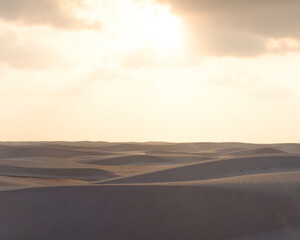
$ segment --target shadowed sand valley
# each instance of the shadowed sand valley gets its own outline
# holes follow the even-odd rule
[[[233,143],[171,143],[159,142],[137,143],[79,142],[2,142],[0,148],[0,239],[11,240],[94,240],[98,239],[109,240],[146,240],[160,239],[175,240],[179,239],[202,240],[260,240],[264,239],[281,240],[300,240],[300,144],[261,144]]]

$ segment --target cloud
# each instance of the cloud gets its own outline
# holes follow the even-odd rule
[[[9,66],[13,68],[25,69],[38,69],[47,68],[55,66],[64,65],[63,61],[58,52],[53,50],[51,47],[38,44],[34,41],[25,39],[20,39],[16,33],[12,31],[6,31],[1,29],[0,36],[0,62]]]
[[[71,7],[70,2],[73,5],[79,5],[81,1],[75,0],[71,1],[65,0],[6,0],[0,0],[0,19],[9,22],[15,22],[32,25],[49,25],[56,28],[69,29],[74,29],[92,27],[85,20],[79,19],[70,11]]]
[[[202,55],[227,56],[246,57],[250,57],[257,56],[264,52],[268,51],[266,42],[262,37],[241,32],[232,31],[228,31],[220,29],[208,29],[201,31],[197,37],[197,32],[193,32],[196,36],[192,41],[192,46]]]
[[[181,52],[171,51],[167,53],[161,50],[158,50],[152,47],[148,46],[142,46],[137,48],[135,52],[131,55],[129,57],[123,64],[124,67],[129,68],[168,68],[181,67],[195,65],[198,61],[189,56],[187,56]]]
[[[204,55],[225,56],[249,57],[272,53],[283,53],[299,51],[300,31],[299,25],[300,17],[299,11],[300,5],[300,1],[296,0],[265,0],[267,1],[254,0],[161,0],[157,2],[170,4],[172,11],[177,14],[182,16],[183,19],[190,31],[192,44],[196,46],[198,54]],[[271,44],[274,42],[280,42],[280,44]]]

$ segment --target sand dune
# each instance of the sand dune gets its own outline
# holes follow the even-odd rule
[[[209,157],[205,157],[194,155],[191,156],[187,154],[173,154],[169,153],[171,154],[150,154],[152,155],[144,154],[131,155],[119,156],[107,157],[103,159],[99,160],[87,161],[84,163],[89,163],[103,165],[145,165],[166,164],[174,164],[178,163],[178,164],[191,162],[195,162],[209,159]]]
[[[99,149],[106,151],[111,151],[115,152],[122,151],[141,151],[146,150],[157,151],[180,152],[197,152],[205,150],[211,150],[225,148],[245,148],[252,149],[250,148],[260,147],[260,145],[244,143],[169,143],[163,142],[161,143],[154,142],[150,143],[110,143],[105,145],[99,146]]]
[[[113,180],[109,180],[105,183],[140,183],[163,182],[185,181],[200,180],[219,178],[243,175],[247,175],[260,173],[290,171],[300,170],[300,157],[296,156],[268,156],[266,157],[256,157],[240,158],[212,160],[206,161],[200,163],[188,165],[146,174]]]
[[[287,152],[273,148],[257,148],[259,149],[255,149],[239,151],[230,152],[229,154],[233,156],[243,156],[256,155],[273,154],[283,154]]]
[[[139,154],[139,155],[119,156],[117,157],[107,158],[103,160],[93,161],[88,162],[94,164],[107,165],[132,165],[138,164],[136,165],[143,164],[163,164],[168,163],[168,161],[158,157],[150,155],[144,155]]]
[[[300,235],[300,224],[299,226],[273,230],[257,234],[240,237],[232,239],[230,240],[298,240]]]
[[[175,240],[179,239],[202,240],[295,240],[300,238],[300,144],[267,144],[263,145],[242,143],[171,143],[161,142],[139,143],[77,142],[40,142],[32,143],[20,142],[18,143],[0,143],[0,239],[7,240],[126,240],[145,240],[149,239]]]
[[[13,206],[12,208],[0,208],[0,239],[71,239],[76,237],[80,239],[98,238],[103,239],[122,238],[131,239],[226,239],[300,224],[299,212],[300,208],[300,195],[289,196],[258,193],[251,191],[193,186],[182,186],[178,185],[168,186],[159,185],[153,186],[140,186],[120,186],[41,188],[14,191],[2,192],[0,200],[1,206]]]
[[[215,150],[216,153],[220,155],[227,154],[234,152],[243,151],[248,150],[245,148],[221,148],[223,149],[219,149]]]
[[[5,176],[31,177],[48,178],[74,179],[91,180],[98,180],[116,177],[116,175],[106,171],[98,169],[88,168],[31,168],[9,166],[5,166],[1,165],[0,168],[0,175]]]
[[[286,143],[284,144],[271,144],[268,146],[274,148],[291,153],[300,153],[300,144],[296,144]]]
[[[86,181],[82,180],[65,179],[53,178],[47,178],[27,177],[20,177],[4,176],[0,176],[0,191],[4,191],[11,190],[29,188],[47,186],[69,186],[82,185],[86,185]]]
[[[25,146],[27,147],[13,147],[9,148],[1,149],[0,154],[0,158],[7,158],[28,157],[54,157],[52,158],[59,157],[73,157],[77,156],[96,155],[107,155],[107,152],[93,151],[84,151],[68,149],[63,149],[51,147],[41,147],[39,146],[29,147]]]

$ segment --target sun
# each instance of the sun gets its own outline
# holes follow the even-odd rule
[[[124,1],[118,8],[117,14],[119,24],[114,28],[116,33],[119,35],[122,42],[126,47],[133,46],[139,47],[145,45],[159,51],[163,51],[174,50],[182,45],[183,35],[183,26],[181,19],[171,12],[171,6],[156,4],[151,1],[146,4],[142,5],[129,1],[126,5]],[[123,9],[120,9],[121,5]]]
[[[147,43],[160,50],[168,50],[177,48],[181,45],[182,41],[182,24],[180,18],[173,15],[170,11],[170,7],[161,7],[158,11],[152,12],[152,16],[149,16],[146,20],[147,24],[146,24],[144,29],[141,30],[141,34],[144,35],[144,39]]]
[[[153,0],[138,1],[134,0],[107,0],[103,1],[91,0],[85,0],[86,4],[89,3],[89,7],[85,8],[79,13],[78,17],[89,20],[91,22],[97,22],[101,23],[101,31],[98,32],[96,37],[91,34],[89,47],[92,49],[98,49],[99,44],[98,41],[105,42],[106,48],[100,52],[108,51],[112,54],[119,52],[118,57],[122,58],[141,49],[147,49],[154,52],[161,57],[172,56],[178,52],[183,52],[185,43],[185,27],[181,18],[173,13],[170,6],[160,4]],[[95,50],[89,51],[94,55]]]

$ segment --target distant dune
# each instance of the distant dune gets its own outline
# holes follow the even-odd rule
[[[211,159],[208,157],[199,156],[195,155],[193,156],[186,154],[176,154],[172,153],[168,154],[164,153],[166,154],[143,154],[131,155],[117,156],[109,157],[100,160],[86,161],[86,163],[89,163],[103,165],[152,165],[163,164],[161,165],[168,164],[176,164],[192,162],[198,162],[196,161]]]
[[[138,154],[140,155],[135,155],[121,156],[109,158],[103,160],[93,161],[88,162],[90,163],[104,165],[122,165],[147,164],[163,164],[168,162],[167,160],[154,156],[148,155],[144,155]]]
[[[144,240],[152,239],[171,240],[187,239],[192,240],[300,240],[300,144],[267,144],[263,145],[242,143],[172,143],[160,142],[138,143],[78,142],[17,142],[0,143],[0,239],[7,240]]]
[[[29,157],[54,157],[52,158],[67,157],[85,156],[92,155],[92,156],[99,155],[108,155],[105,151],[105,153],[98,151],[85,151],[79,150],[65,149],[50,147],[38,147],[40,146],[29,147],[25,146],[27,147],[20,147],[2,148],[0,152],[0,158],[8,158]]]
[[[236,156],[244,156],[255,155],[272,154],[282,154],[287,153],[287,152],[273,148],[260,148],[256,149],[247,150],[239,151],[234,151],[229,153],[229,155]]]
[[[10,166],[1,166],[0,171],[1,176],[10,176],[27,177],[50,178],[70,179],[93,180],[100,180],[109,178],[116,177],[116,175],[104,170],[89,168],[32,168],[18,167]]]
[[[106,181],[106,183],[141,183],[164,182],[168,182],[202,180],[220,178],[242,175],[249,175],[261,173],[293,171],[300,171],[300,156],[269,156],[267,157],[258,157],[238,158],[214,160],[211,160],[194,164],[174,168],[130,177]]]

